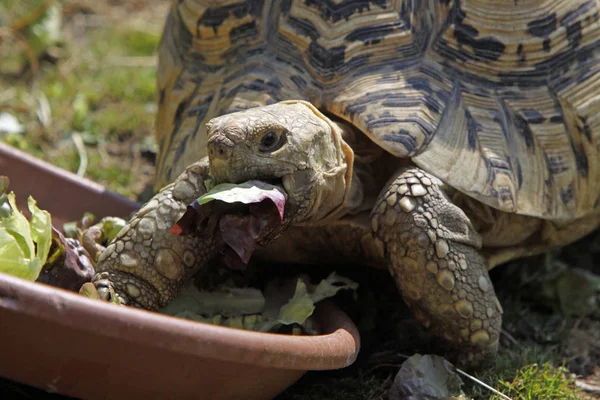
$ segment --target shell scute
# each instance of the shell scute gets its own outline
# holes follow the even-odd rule
[[[160,148],[157,187],[166,183],[205,153],[205,123],[216,115],[290,99],[307,100],[320,109],[352,123],[383,149],[398,157],[411,157],[417,165],[477,200],[502,210],[556,220],[581,217],[600,204],[600,95],[600,39],[599,0],[521,0],[514,2],[463,0],[420,2],[405,0],[294,0],[276,1],[234,0],[220,1],[184,0],[174,2],[161,43],[158,86],[160,95],[157,135]]]

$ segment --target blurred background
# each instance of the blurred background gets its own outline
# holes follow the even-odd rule
[[[103,1],[81,0],[70,1],[48,0],[0,0],[0,140],[68,170],[96,181],[132,199],[136,199],[153,180],[156,147],[152,133],[156,108],[155,92],[156,51],[170,0],[113,0]]]

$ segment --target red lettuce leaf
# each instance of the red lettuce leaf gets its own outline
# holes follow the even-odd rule
[[[91,281],[95,272],[91,258],[89,254],[83,247],[77,239],[70,238],[66,238],[56,229],[52,227],[52,243],[49,256],[47,262],[43,267],[37,281],[72,291],[77,292],[84,283]]]
[[[216,186],[210,191],[190,204],[184,214],[171,229],[171,233],[177,235],[214,235],[224,263],[233,269],[245,269],[258,243],[270,232],[277,228],[282,222],[286,199],[285,193],[275,186],[256,181],[250,181],[239,185],[225,184]]]

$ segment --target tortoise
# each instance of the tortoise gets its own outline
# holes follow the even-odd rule
[[[415,317],[444,342],[459,365],[474,366],[493,358],[497,350],[503,314],[487,270],[515,258],[538,254],[579,239],[598,227],[600,196],[600,43],[599,2],[592,0],[513,1],[455,0],[318,0],[178,0],[170,8],[159,49],[157,137],[158,147],[156,196],[141,208],[100,257],[93,283],[103,299],[149,309],[165,306],[177,293],[183,283],[215,255],[214,238],[169,235],[169,229],[185,211],[186,205],[205,192],[204,180],[238,183],[253,179],[280,183],[288,196],[283,229],[267,239],[254,257],[277,262],[314,263],[357,263],[387,267]]]

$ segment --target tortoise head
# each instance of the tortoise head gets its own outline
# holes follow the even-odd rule
[[[311,104],[303,101],[286,101],[271,105],[228,114],[212,119],[208,124],[208,151],[212,176],[219,183],[239,183],[251,180],[259,180],[281,185],[288,196],[288,205],[293,215],[287,215],[296,222],[302,222],[322,220],[331,212],[342,205],[350,181],[346,174],[351,173],[352,151],[341,138],[341,130]]]

